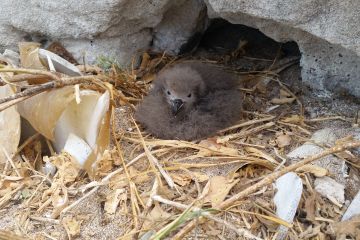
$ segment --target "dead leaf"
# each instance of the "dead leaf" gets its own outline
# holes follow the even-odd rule
[[[309,172],[313,174],[314,176],[319,177],[323,177],[327,175],[328,171],[328,170],[319,166],[311,164],[308,164],[301,167],[296,170],[298,172]]]
[[[155,204],[155,206],[148,215],[147,215],[143,225],[143,228],[141,229],[160,229],[167,221],[172,215],[168,213],[161,208],[159,204]]]
[[[105,212],[110,215],[116,214],[115,213],[121,199],[123,199],[123,194],[127,194],[126,193],[125,189],[118,189],[111,191],[106,197],[106,201],[104,207]]]
[[[146,69],[149,64],[150,60],[150,55],[146,52],[144,52],[142,56],[142,59],[141,64],[139,68],[140,71],[142,71]]]
[[[341,236],[347,236],[347,235],[357,239],[358,240],[360,235],[360,215],[356,215],[358,216],[355,216],[349,220],[333,224],[333,227],[336,234],[336,239],[340,239]]]
[[[316,192],[312,192],[311,195],[306,198],[305,199],[305,207],[304,209],[306,213],[306,219],[311,220],[309,221],[314,221],[315,219],[315,213],[316,207],[315,203],[316,197]]]
[[[47,70],[45,66],[42,63],[40,59],[39,54],[40,43],[32,42],[20,42],[19,45],[20,58],[21,66],[24,68],[36,69],[41,70]],[[37,84],[44,83],[42,82],[37,82],[36,80],[32,80],[35,81],[31,83]]]
[[[96,173],[97,175],[102,174],[108,173],[112,170],[114,161],[112,157],[111,153],[109,150],[105,150],[101,158],[97,161],[96,162],[97,167],[96,168]]]
[[[68,236],[75,237],[79,235],[80,235],[80,225],[81,225],[74,217],[70,216],[65,216],[62,221],[64,227],[68,235]]]
[[[276,142],[278,146],[278,147],[282,148],[290,145],[291,143],[291,137],[287,134],[281,134],[276,138]]]
[[[191,181],[192,180],[190,176],[186,174],[173,173],[169,175],[171,176],[171,177],[175,183],[183,187],[184,186],[189,185]]]
[[[59,42],[56,41],[52,43],[47,47],[47,50],[52,52],[56,54],[73,64],[78,65],[78,63],[75,59],[72,54],[68,52],[66,48]]]
[[[61,179],[63,184],[73,183],[75,181],[79,174],[80,170],[80,168],[75,160],[74,161],[72,157],[69,153],[64,152],[60,154],[55,156],[50,157],[49,160],[53,165],[55,165],[58,170],[59,178]]]
[[[196,176],[196,180],[201,183],[209,180],[209,176],[203,173],[199,172],[192,172],[192,174],[195,178]]]
[[[253,155],[259,157],[263,158],[267,160],[272,163],[276,164],[277,165],[278,163],[273,157],[266,153],[256,148],[252,147],[246,147],[245,149]]]
[[[280,96],[281,98],[286,97],[291,97],[292,95],[288,92],[283,89],[280,89]]]
[[[293,97],[287,97],[285,98],[275,98],[271,99],[271,103],[279,105],[277,104],[284,104],[291,103],[295,100],[297,99]]]
[[[212,156],[216,155],[220,153],[227,155],[238,155],[238,150],[233,148],[226,147],[222,144],[217,143],[217,142],[216,138],[211,138],[203,140],[198,144],[203,147],[205,148],[200,149],[200,150],[197,155],[199,156],[206,157]]]
[[[299,124],[303,125],[304,123],[304,117],[299,115],[291,115],[291,116],[281,120],[284,122],[287,123]]]
[[[226,197],[233,186],[239,182],[239,178],[238,180],[231,181],[225,177],[223,176],[215,176],[211,178],[210,179],[204,189],[204,192],[207,188],[209,189],[203,200],[205,202],[210,202],[213,208],[214,207],[215,208],[223,202]]]
[[[53,191],[51,197],[51,201],[53,208],[53,210],[51,216],[54,219],[58,217],[63,209],[69,205],[68,193],[66,188],[64,187],[59,187],[58,184],[54,183],[52,187],[54,186],[55,191]]]

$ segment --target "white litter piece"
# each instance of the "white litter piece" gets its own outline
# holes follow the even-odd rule
[[[314,183],[315,186],[315,190],[323,196],[327,198],[331,201],[335,200],[342,205],[345,201],[344,190],[345,186],[341,184],[332,179],[332,178],[326,176],[321,178],[317,178]]]
[[[276,206],[276,213],[278,217],[287,222],[292,223],[297,209],[300,201],[303,189],[303,185],[300,177],[299,177],[293,172],[289,172],[278,179],[275,183],[276,188],[278,190],[274,198],[274,202]],[[278,234],[276,239],[281,240],[286,238],[287,234],[288,228],[282,225],[278,229]]]
[[[72,133],[70,133],[63,149],[65,151],[72,155],[77,161],[81,168],[84,168],[84,166],[92,151],[92,148],[81,138]]]
[[[353,216],[358,215],[360,214],[360,191],[359,191],[350,204],[343,216],[341,220],[341,221],[345,221],[351,219]]]
[[[102,154],[109,144],[109,137],[110,113],[109,109],[110,101],[110,95],[108,91],[103,94],[90,90],[80,90],[81,100],[79,104],[76,101],[75,87],[68,86],[63,88],[45,92],[24,101],[18,104],[19,113],[26,119],[27,119],[34,129],[53,142],[55,150],[58,152],[64,150],[70,153],[85,170],[90,174],[94,171],[93,164]]]
[[[82,75],[79,69],[71,63],[57,55],[47,50],[39,48],[38,52],[39,56],[43,63],[46,63],[51,70],[50,66],[53,65],[54,69],[58,72],[60,72],[70,76],[78,76]],[[49,58],[51,61],[51,63],[49,63]]]
[[[2,147],[0,151],[0,164],[7,161],[7,155],[11,157],[17,150],[20,138],[21,128],[20,120],[20,116],[15,107],[16,106],[11,107],[6,109],[0,112],[0,146]],[[14,93],[9,85],[0,86],[0,98],[6,97]]]

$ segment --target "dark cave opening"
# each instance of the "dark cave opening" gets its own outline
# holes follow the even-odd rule
[[[236,50],[240,45],[244,46],[247,56],[269,59],[274,59],[280,52],[281,56],[300,56],[300,52],[296,42],[279,43],[268,37],[260,31],[254,28],[239,24],[233,24],[221,18],[212,19],[200,42],[199,47],[211,51],[216,51],[220,53],[228,53]]]
[[[227,65],[237,65],[239,70],[250,71],[259,71],[267,69],[272,64],[276,61],[287,58],[296,58],[300,59],[301,54],[297,43],[293,41],[282,43],[276,41],[268,37],[257,29],[240,24],[233,24],[221,18],[211,19],[206,30],[202,33],[195,34],[181,49],[180,54],[182,55],[191,52],[193,55],[203,57],[210,59],[229,56],[226,62]]]

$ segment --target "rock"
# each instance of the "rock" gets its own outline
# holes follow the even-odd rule
[[[166,53],[174,55],[179,54],[183,50],[190,50],[195,45],[187,46],[188,40],[193,37],[195,37],[193,44],[196,44],[200,40],[201,34],[204,31],[207,20],[206,13],[206,6],[202,0],[193,0],[191,1],[177,1],[177,4],[167,11],[161,23],[154,28],[153,49],[156,51],[166,51]]]
[[[312,137],[311,138],[315,143],[320,144],[328,144],[332,145],[336,143],[335,142],[337,138],[335,134],[331,128],[326,128],[319,130],[313,133]]]
[[[323,168],[327,169],[331,175],[333,175],[336,180],[341,183],[344,184],[346,183],[346,179],[348,168],[346,165],[346,163],[342,160],[332,155],[331,155],[324,157],[312,163]],[[305,144],[295,149],[288,154],[287,155],[292,163],[304,158],[317,154],[323,151],[323,148],[320,147],[316,145],[309,143],[305,143]]]
[[[344,185],[340,184],[331,178],[327,177],[323,177],[321,178],[317,178],[314,183],[315,187],[315,190],[323,196],[330,199],[330,200],[335,199],[338,203],[342,204],[345,202],[344,189]]]
[[[168,0],[153,0],[149,1],[133,0],[114,0],[89,2],[84,0],[77,1],[73,0],[66,1],[44,0],[38,0],[27,2],[16,0],[5,0],[1,2],[0,15],[0,50],[7,48],[17,51],[17,42],[24,40],[57,40],[64,44],[68,49],[77,59],[81,64],[84,54],[86,63],[93,63],[96,58],[101,55],[115,57],[122,66],[130,63],[133,57],[139,55],[139,51],[146,49],[150,46],[152,38],[152,33],[151,29],[157,26],[162,20],[163,16],[176,2]]]
[[[333,175],[336,180],[341,183],[344,184],[346,183],[346,179],[348,168],[345,162],[342,160],[332,155],[328,155],[328,156],[322,158],[312,163],[323,168],[327,169],[331,175]],[[306,143],[301,146],[288,153],[287,156],[290,160],[292,163],[313,155],[317,154],[323,151],[323,148],[320,147],[311,143]]]
[[[3,0],[0,9],[0,53],[6,48],[17,50],[17,42],[24,40],[38,40],[42,42],[57,40],[67,47],[81,64],[85,58],[86,63],[92,63],[101,55],[116,59],[122,65],[127,65],[143,51],[153,45],[153,49],[174,54],[178,54],[195,46],[197,41],[205,27],[207,18],[205,8],[206,4],[208,17],[213,18],[221,17],[231,22],[245,25],[256,28],[275,40],[282,42],[293,41],[297,43],[302,54],[301,61],[303,82],[327,95],[333,91],[339,93],[347,92],[355,96],[360,97],[360,74],[359,70],[360,64],[360,1],[356,0],[340,1],[333,0],[325,1],[307,0],[303,1],[281,0],[238,1],[234,0],[182,0],[178,1],[162,0],[114,0],[90,2],[83,0],[70,0],[66,1],[44,0],[25,1],[17,0]]]
[[[323,149],[320,147],[316,145],[309,143],[307,143],[295,149],[288,154],[286,155],[290,158],[297,158],[302,159],[316,154],[322,151]]]
[[[302,54],[301,62],[302,70],[302,77],[304,82],[314,88],[325,91],[329,91],[342,92],[346,91],[356,96],[360,96],[360,73],[358,69],[360,65],[360,13],[358,10],[360,7],[360,1],[356,0],[351,0],[344,2],[340,2],[333,0],[320,2],[313,0],[299,1],[295,2],[290,0],[277,0],[271,1],[267,0],[253,1],[217,0],[205,0],[208,8],[208,13],[210,18],[221,17],[233,23],[242,24],[256,28],[275,40],[283,42],[290,41],[296,41]]]

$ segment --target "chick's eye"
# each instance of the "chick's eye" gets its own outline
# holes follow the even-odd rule
[[[193,95],[191,93],[186,96],[189,98]]]
[[[171,94],[170,91],[167,91],[167,94],[170,95]]]

